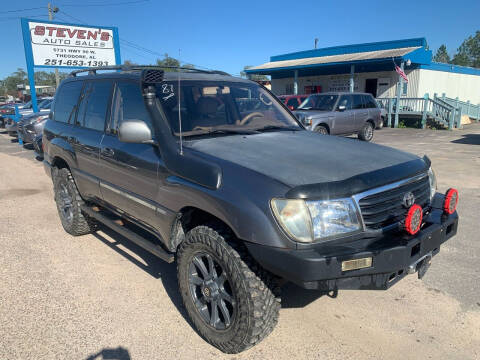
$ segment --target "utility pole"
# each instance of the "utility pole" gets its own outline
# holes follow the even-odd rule
[[[54,16],[54,13],[56,13],[59,11],[58,7],[52,7],[51,3],[49,1],[48,6],[48,12],[49,20],[52,21]],[[55,69],[55,76],[56,84],[56,88],[58,88],[60,80],[59,77],[59,72],[57,66]]]

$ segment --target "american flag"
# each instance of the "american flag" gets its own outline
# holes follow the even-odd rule
[[[408,83],[408,79],[404,71],[397,65],[395,65],[395,70],[405,81],[406,82]]]

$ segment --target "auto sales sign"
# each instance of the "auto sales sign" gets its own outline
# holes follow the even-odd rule
[[[30,41],[31,51],[33,59],[33,66],[46,67],[67,67],[74,68],[108,66],[120,64],[120,59],[118,45],[118,32],[116,28],[108,27],[95,27],[83,25],[65,24],[53,22],[40,22],[28,20],[22,22],[24,33],[24,41]],[[28,30],[30,40],[25,38],[25,30]],[[29,29],[24,29],[27,25]]]

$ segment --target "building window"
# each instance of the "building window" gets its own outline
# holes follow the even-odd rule
[[[408,84],[407,82],[403,82],[402,96],[403,95],[405,95],[406,97],[408,89]]]
[[[294,85],[293,83],[290,83],[286,84],[286,89],[285,87],[286,93],[287,95],[295,93],[294,92]]]

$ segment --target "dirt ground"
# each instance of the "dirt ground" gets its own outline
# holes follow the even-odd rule
[[[34,159],[33,152],[16,144],[5,134],[0,134],[0,243],[2,247],[0,259],[0,359],[205,359],[210,358],[241,359],[463,359],[480,359],[480,238],[478,230],[480,175],[480,124],[473,124],[456,131],[442,131],[403,129],[384,129],[375,133],[375,142],[431,157],[442,192],[451,186],[458,188],[460,193],[459,213],[461,217],[458,235],[443,246],[423,280],[410,275],[387,291],[341,291],[335,299],[289,285],[284,288],[283,302],[278,326],[270,336],[256,347],[238,355],[225,355],[201,339],[188,322],[177,288],[175,264],[166,264],[111,231],[103,230],[94,235],[73,238],[64,232],[59,221],[53,197],[51,180],[45,175],[41,162]]]

